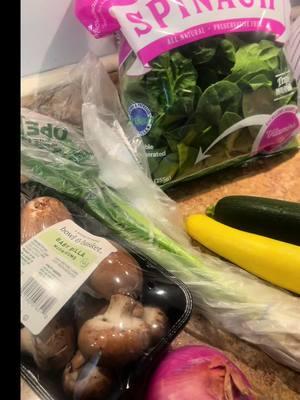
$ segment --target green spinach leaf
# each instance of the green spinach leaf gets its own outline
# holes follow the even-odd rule
[[[225,81],[220,81],[206,89],[199,100],[198,109],[203,118],[213,125],[218,124],[223,115],[226,111],[230,111],[238,114],[240,109],[242,95],[241,91],[237,85],[231,82]]]
[[[186,145],[183,143],[179,143],[177,146],[179,162],[179,173],[184,171],[188,168],[193,166],[196,160],[198,154],[198,150],[196,148],[190,147]]]
[[[261,70],[267,70],[274,71],[279,68],[280,62],[280,56],[282,49],[272,42],[267,40],[262,40],[258,43],[249,44],[240,48],[236,53],[236,61],[231,73],[226,79],[232,82],[238,81],[244,76],[250,73],[254,73]]]
[[[165,181],[167,181],[173,178],[176,174],[178,170],[179,166],[178,154],[176,153],[171,153],[164,157],[155,171],[153,175],[155,179],[168,179]]]
[[[173,51],[175,52],[166,53],[156,59],[152,64],[152,71],[145,75],[145,88],[147,91],[152,91],[157,99],[161,109],[165,112],[171,109],[175,106],[177,113],[179,108],[185,113],[190,113],[193,109],[193,101],[197,79],[197,73],[192,63],[191,59],[186,58],[178,51]],[[161,110],[153,110],[157,112]]]
[[[225,131],[233,125],[242,120],[242,117],[234,112],[226,111],[222,117],[219,124],[219,129],[221,133]]]

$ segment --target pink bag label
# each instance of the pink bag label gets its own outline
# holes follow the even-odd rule
[[[75,14],[80,21],[92,35],[96,38],[104,37],[113,33],[119,30],[120,26],[117,20],[111,16],[109,11],[111,6],[114,4],[114,0],[75,0]],[[135,0],[132,1],[134,4]]]
[[[270,153],[281,149],[284,145],[290,141],[293,136],[299,132],[300,122],[297,116],[297,106],[287,106],[282,108],[281,108],[274,113],[267,124],[264,125],[258,135],[253,145],[253,154],[260,153]]]
[[[124,36],[122,36],[120,40],[119,53],[119,66],[121,66],[125,61],[128,57],[132,51],[132,49],[126,40]]]
[[[95,37],[105,36],[120,29],[131,47],[144,65],[163,53],[189,43],[220,34],[251,31],[271,33],[275,35],[278,42],[284,43],[287,39],[288,33],[286,27],[289,21],[290,9],[290,4],[288,0],[283,1],[273,0],[77,0],[75,9],[77,17]]]

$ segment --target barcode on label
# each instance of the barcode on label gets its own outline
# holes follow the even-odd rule
[[[57,302],[57,298],[53,296],[34,278],[30,277],[22,286],[21,290],[21,294],[24,299],[33,306],[34,306],[36,310],[44,315],[48,313],[55,304]]]

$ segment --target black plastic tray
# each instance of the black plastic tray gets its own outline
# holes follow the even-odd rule
[[[158,361],[160,356],[167,350],[168,346],[183,328],[189,319],[192,311],[192,300],[190,292],[185,285],[157,264],[150,260],[135,254],[130,246],[117,238],[110,231],[94,218],[86,214],[76,205],[50,190],[39,185],[22,185],[22,193],[29,199],[41,195],[51,195],[62,200],[72,214],[76,223],[93,234],[111,239],[123,246],[128,251],[134,256],[143,270],[144,278],[144,283],[142,299],[142,303],[160,307],[166,314],[169,320],[169,324],[170,328],[166,336],[153,348],[136,362],[123,370],[114,386],[114,388],[107,400],[135,399],[142,400],[145,379],[151,372]],[[61,382],[61,373],[58,375],[52,375],[40,371],[29,357],[21,355],[21,374],[24,379],[42,399],[49,400],[65,400],[66,396],[63,392]]]

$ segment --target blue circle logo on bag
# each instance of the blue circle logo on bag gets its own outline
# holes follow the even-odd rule
[[[152,114],[149,108],[145,105],[141,103],[134,103],[128,108],[128,112],[130,120],[137,130],[140,136],[143,136],[147,134],[150,130],[152,126],[153,118]]]

